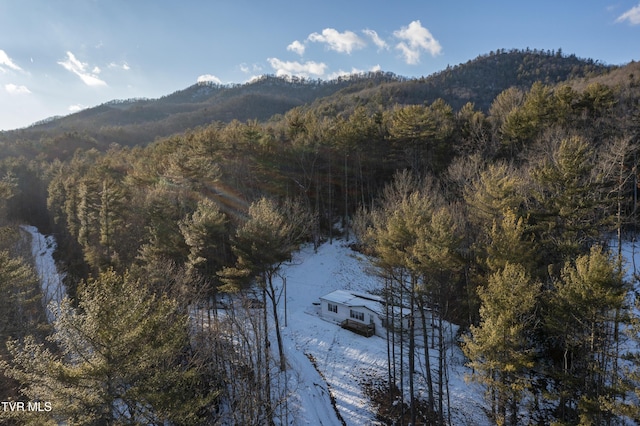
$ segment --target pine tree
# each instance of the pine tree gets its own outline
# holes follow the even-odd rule
[[[523,188],[523,182],[518,172],[514,167],[502,162],[487,166],[472,183],[464,188],[464,198],[471,208],[473,213],[472,220],[485,229],[489,230],[495,220],[500,222],[505,211],[510,210],[516,214],[520,214],[525,198]]]
[[[8,172],[7,174],[0,179],[0,220],[5,220],[8,212],[8,206],[9,200],[15,196],[18,190],[17,180],[13,174]]]
[[[438,99],[428,106],[418,105],[409,105],[394,110],[389,131],[394,150],[401,161],[400,166],[409,167],[415,174],[421,174],[426,171],[437,172],[444,169],[449,159],[452,147],[449,140],[453,132],[454,118],[452,108],[441,99]]]
[[[22,259],[13,257],[5,250],[1,250],[0,255],[0,285],[2,297],[0,299],[0,310],[3,314],[0,319],[0,338],[4,341],[8,338],[14,338],[23,337],[43,319],[41,315],[42,310],[38,309],[40,302],[40,294],[37,280],[32,270]],[[0,354],[4,349],[4,344],[0,349]]]
[[[216,273],[222,266],[227,257],[224,249],[228,246],[227,221],[226,216],[220,212],[216,204],[211,199],[206,198],[199,201],[196,211],[184,218],[179,224],[180,230],[189,249],[189,253],[186,267],[189,274],[204,281],[206,286],[208,302],[212,300],[214,307],[216,304],[216,298],[221,281]]]
[[[531,229],[531,227],[523,217],[519,217],[513,210],[507,209],[503,214],[502,220],[494,220],[493,225],[488,235],[489,240],[485,250],[485,262],[490,271],[494,272],[503,269],[507,263],[518,263],[522,265],[529,274],[535,275],[540,259]]]
[[[414,383],[416,350],[415,339],[416,328],[417,296],[421,274],[419,263],[421,259],[416,256],[416,246],[421,244],[420,234],[424,228],[429,226],[433,209],[431,200],[416,190],[408,195],[390,211],[382,227],[376,229],[377,237],[376,251],[378,258],[377,264],[383,269],[391,270],[398,284],[399,298],[399,307],[407,306],[410,312],[407,331],[408,341],[408,372],[411,422],[415,423],[417,418],[416,407],[416,395],[414,389]],[[428,372],[427,383],[429,394],[430,408],[433,412],[433,385],[431,377],[431,370],[430,359],[427,355],[425,359],[425,368]],[[407,294],[407,300],[403,300],[402,293]],[[401,389],[405,383],[400,383]]]
[[[405,333],[408,340],[407,356],[410,406],[410,414],[413,422],[417,420],[416,397],[414,387],[415,361],[417,357],[415,335],[418,330],[417,324],[421,323],[424,343],[424,367],[427,386],[428,417],[430,421],[442,424],[446,423],[445,400],[448,396],[446,378],[446,356],[444,320],[448,313],[449,299],[454,292],[453,288],[456,276],[462,267],[458,229],[451,212],[453,206],[445,204],[435,181],[427,178],[421,181],[408,171],[396,174],[392,183],[385,187],[382,205],[370,213],[370,225],[360,227],[363,240],[374,249],[375,263],[380,270],[380,275],[388,279],[387,299],[394,312],[398,306],[408,308],[408,327],[398,320],[401,329],[400,344],[400,391],[404,392],[403,358]],[[437,378],[432,375],[432,358],[429,352],[429,346],[438,347],[437,366]],[[438,323],[435,327],[429,344],[427,317],[429,311]],[[389,360],[394,363],[388,370],[395,370],[395,360]],[[398,384],[390,383],[390,388]]]
[[[99,242],[102,249],[103,258],[100,264],[114,266],[119,264],[120,257],[116,249],[119,235],[124,233],[125,223],[124,213],[126,204],[127,194],[124,186],[112,178],[108,177],[102,180],[100,195],[99,222],[100,236]]]
[[[292,254],[307,237],[312,219],[299,203],[288,201],[279,206],[270,199],[264,198],[252,203],[249,208],[249,219],[237,230],[234,240],[233,251],[237,258],[236,270],[242,275],[255,278],[272,305],[273,314],[280,358],[280,371],[286,371],[286,363],[279,321],[278,308],[279,292],[274,281],[283,263],[291,259]]]
[[[602,228],[607,215],[603,200],[601,176],[596,173],[594,148],[583,138],[574,136],[550,141],[554,145],[545,159],[533,167],[532,175],[535,182],[533,194],[536,204],[531,215],[539,230],[540,242],[549,254],[550,263],[557,262],[567,258],[573,259],[588,250]]]
[[[522,266],[518,264],[506,263],[504,268],[491,275],[486,288],[479,288],[478,292],[482,303],[480,310],[480,325],[471,327],[470,335],[465,338],[463,348],[465,355],[470,359],[469,365],[474,371],[471,379],[485,385],[493,417],[498,425],[516,425],[521,423],[518,416],[522,399],[531,389],[531,380],[528,372],[534,366],[535,345],[532,337],[535,325],[535,310],[542,285],[533,281]]]
[[[181,232],[190,250],[187,263],[188,268],[193,271],[197,271],[203,275],[208,277],[214,275],[216,271],[220,269],[221,255],[221,250],[224,245],[224,239],[226,232],[226,217],[212,200],[205,198],[199,201],[195,212],[180,221],[179,226]]]
[[[46,321],[42,304],[42,295],[35,275],[29,265],[20,258],[12,256],[9,251],[2,249],[0,255],[0,313],[0,361],[9,359],[9,353],[7,349],[7,342],[13,339],[20,339],[31,333],[43,333],[48,329],[44,325]],[[0,401],[17,400],[19,383],[7,377],[5,372],[0,369]],[[0,231],[0,244],[4,249],[5,243],[15,247],[15,239],[20,237],[20,233],[12,229],[2,227]],[[9,414],[2,411],[2,418],[6,418]],[[16,419],[16,423],[21,419]]]
[[[412,252],[416,261],[415,267],[421,274],[421,284],[417,296],[425,345],[428,346],[426,317],[429,310],[432,315],[432,321],[437,322],[432,331],[432,339],[431,346],[437,348],[437,392],[433,395],[437,402],[437,407],[436,411],[438,424],[450,424],[450,414],[445,416],[445,398],[449,409],[449,399],[448,381],[446,371],[448,369],[445,322],[450,316],[450,305],[454,305],[457,292],[456,285],[463,265],[461,253],[461,241],[459,227],[454,218],[452,211],[456,205],[446,205],[433,210],[430,221],[427,227],[418,228],[418,241]],[[426,364],[430,366],[428,347],[424,347]],[[428,383],[432,382],[428,371]]]
[[[617,397],[620,372],[615,367],[618,355],[616,348],[618,336],[617,330],[624,311],[628,288],[616,263],[602,247],[594,246],[589,253],[578,257],[574,262],[566,262],[560,280],[551,296],[551,310],[546,316],[547,334],[563,356],[555,362],[560,364],[555,375],[556,383],[555,394],[558,400],[558,417],[564,421],[578,421],[599,424],[612,419],[612,412],[602,402]]]
[[[174,421],[183,424],[200,424],[204,421],[203,414],[215,395],[215,391],[198,386],[200,380],[188,339],[188,318],[175,301],[161,294],[155,294],[142,282],[131,278],[128,274],[119,275],[108,269],[97,278],[84,283],[78,291],[79,306],[75,309],[67,298],[56,314],[55,331],[49,340],[59,351],[38,342],[31,336],[10,343],[11,363],[2,362],[2,368],[22,383],[24,396],[33,401],[49,401],[56,416],[74,424],[99,424],[134,423],[154,424]]]
[[[555,111],[555,99],[550,88],[537,81],[525,95],[523,105],[510,111],[500,129],[503,144],[511,149],[512,155],[518,150],[532,142],[539,133],[546,127],[550,126],[556,118]]]

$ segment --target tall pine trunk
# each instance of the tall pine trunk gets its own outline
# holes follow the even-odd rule
[[[264,353],[264,398],[265,414],[270,426],[274,426],[273,417],[273,411],[271,399],[271,386],[270,363],[270,346],[268,322],[267,299],[266,282],[263,282],[262,291],[262,309],[263,313]],[[263,275],[263,281],[267,278]]]
[[[273,275],[272,271],[267,273],[268,287],[269,287],[268,296],[271,302],[273,315],[274,319],[274,326],[276,333],[279,355],[279,359],[280,371],[286,371],[286,361],[284,353],[283,341],[279,324],[279,316],[277,310],[277,298],[276,291],[273,285]]]
[[[428,397],[429,411],[434,413],[435,407],[434,400],[433,387],[433,383],[429,350],[428,337],[426,314],[426,304],[422,295],[419,299],[420,301],[419,305],[423,339],[424,341],[424,352],[426,375],[428,391]]]
[[[415,305],[415,299],[416,277],[412,274],[410,281],[411,288],[410,289],[410,299],[409,330],[409,334],[408,363],[409,373],[410,410],[411,424],[416,425],[416,406],[414,385],[415,365],[415,321],[414,317]]]

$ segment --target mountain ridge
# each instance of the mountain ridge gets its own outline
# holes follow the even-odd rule
[[[56,147],[50,157],[69,156],[78,148],[94,147],[98,149],[106,149],[113,144],[128,146],[146,145],[158,139],[216,122],[245,121],[249,120],[266,121],[297,107],[312,109],[321,114],[349,114],[357,105],[370,104],[371,108],[382,109],[391,108],[397,104],[425,104],[440,98],[457,110],[469,101],[485,112],[499,93],[513,86],[526,90],[536,81],[551,84],[606,74],[621,67],[602,64],[592,59],[584,59],[554,51],[500,49],[425,77],[408,78],[381,71],[350,75],[327,81],[265,75],[244,84],[223,85],[212,83],[198,83],[156,99],[141,98],[111,101],[62,117],[42,120],[26,128],[0,132],[0,147],[4,148],[3,156],[20,155],[35,157],[45,147]],[[83,139],[87,144],[78,144]]]

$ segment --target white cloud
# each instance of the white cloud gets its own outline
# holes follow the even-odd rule
[[[408,27],[403,27],[393,33],[395,37],[401,40],[395,47],[401,51],[407,64],[415,64],[419,63],[421,54],[424,51],[429,52],[433,57],[441,53],[442,48],[439,42],[433,36],[428,29],[422,26],[419,19],[410,23]]]
[[[5,71],[3,67],[4,66],[16,71],[21,71],[22,69],[17,65],[15,63],[8,55],[5,51],[0,49],[0,71]]]
[[[330,80],[336,79],[339,77],[345,77],[353,75],[357,75],[366,73],[367,71],[359,69],[354,67],[350,72],[339,70],[336,72],[332,73],[327,76],[327,79]],[[381,70],[381,69],[380,65],[376,65],[372,67],[371,66],[370,72],[376,72]]]
[[[362,30],[362,32],[366,35],[370,37],[373,42],[380,50],[387,49],[388,49],[388,44],[381,38],[379,36],[376,31],[368,29]]]
[[[13,95],[29,94],[32,93],[27,87],[22,85],[18,86],[14,84],[6,84],[5,87],[6,92]]]
[[[75,104],[68,107],[68,111],[71,113],[75,113],[80,111],[86,108],[84,105],[79,104]]]
[[[295,61],[282,61],[276,58],[268,58],[269,63],[276,72],[276,76],[293,75],[303,77],[315,76],[318,77],[324,75],[327,65],[323,63],[318,63],[313,61],[309,61],[302,63]]]
[[[313,33],[308,36],[308,41],[326,43],[329,49],[342,53],[350,54],[354,50],[363,49],[367,44],[356,34],[354,32],[348,31],[341,33],[334,29],[330,28],[327,28],[322,31],[322,34]]]
[[[130,66],[125,62],[124,62],[121,64],[119,64],[115,62],[111,62],[110,64],[109,62],[108,68],[113,69],[121,69],[125,71],[126,71],[130,70]]]
[[[286,47],[288,51],[292,51],[302,56],[304,53],[306,48],[304,44],[297,40],[296,40]]]
[[[252,73],[260,73],[263,69],[261,65],[257,64],[249,65],[245,63],[239,64],[239,68],[243,73],[247,74]]]
[[[209,83],[222,84],[222,81],[217,77],[213,75],[209,74],[203,74],[205,75],[200,75],[197,79],[197,83]]]
[[[361,74],[365,71],[355,68],[355,67],[350,71],[345,71],[341,69],[328,75],[327,78],[329,80],[333,80],[338,78],[339,77],[344,77],[354,75]]]
[[[67,60],[58,62],[58,64],[62,66],[69,71],[79,76],[84,83],[89,86],[107,86],[106,82],[100,79],[97,75],[101,70],[95,66],[92,72],[87,71],[88,63],[83,63],[76,59],[73,53],[68,51],[67,54]]]
[[[640,25],[640,3],[634,7],[627,11],[617,18],[616,22],[621,22],[628,21],[632,25]]]

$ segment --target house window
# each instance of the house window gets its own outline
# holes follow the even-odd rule
[[[339,312],[338,311],[338,306],[336,304],[328,303],[328,311],[335,313]]]
[[[352,310],[350,310],[350,316],[352,319],[356,319],[360,321],[364,321],[364,313]]]

